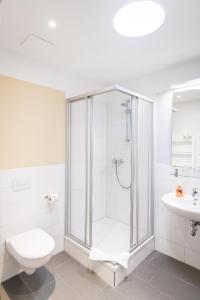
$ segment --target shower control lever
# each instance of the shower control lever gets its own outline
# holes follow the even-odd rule
[[[120,164],[124,163],[124,160],[123,159],[119,159],[113,158],[112,162],[115,164]]]

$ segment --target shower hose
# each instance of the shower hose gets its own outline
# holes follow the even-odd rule
[[[124,189],[130,189],[131,188],[131,184],[128,186],[123,185],[120,181],[118,171],[118,165],[119,164],[115,163],[115,169],[117,180],[120,186]]]

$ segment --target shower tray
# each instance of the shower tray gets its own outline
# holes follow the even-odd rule
[[[100,278],[110,286],[115,287],[119,285],[119,283],[123,281],[127,276],[133,272],[136,267],[154,251],[154,236],[152,236],[131,252],[129,261],[129,265],[128,269],[124,269],[124,268],[115,263],[107,262],[101,262],[91,261],[89,257],[90,253],[90,250],[81,245],[70,237],[65,236],[65,251],[72,257],[89,270],[96,273]]]

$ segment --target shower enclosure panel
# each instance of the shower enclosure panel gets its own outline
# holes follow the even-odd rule
[[[129,251],[130,247],[130,216],[131,188],[130,189],[131,180],[131,115],[126,125],[126,108],[122,104],[128,102],[131,108],[131,97],[116,91],[113,91],[102,95],[97,95],[93,97],[93,136],[92,151],[93,155],[92,159],[93,163],[92,173],[93,191],[92,200],[93,214],[92,231],[93,241],[92,245],[100,250],[109,254]],[[119,161],[118,172],[119,178],[127,188],[120,187],[116,177],[116,165],[114,161]],[[127,133],[129,136],[130,141],[127,141]]]
[[[153,234],[153,193],[152,189],[153,181],[153,107],[152,103],[138,99],[138,109],[137,116],[138,114],[137,145],[137,176],[136,174],[137,182],[137,206],[135,219],[137,219],[137,244],[140,244],[150,236]]]
[[[68,118],[68,124],[72,124],[67,127],[68,133],[68,159],[67,166],[68,164],[67,181],[67,196],[69,200],[67,203],[67,219],[66,229],[68,233],[70,233],[71,237],[76,240],[81,244],[85,246],[89,246],[88,213],[88,179],[89,175],[88,168],[88,158],[90,154],[89,150],[90,148],[88,145],[88,127],[89,129],[88,121],[88,117],[89,113],[88,108],[88,100],[89,99],[85,98],[78,101],[73,102],[73,105],[69,105],[67,110]]]
[[[147,239],[153,235],[153,202],[152,198],[153,164],[153,105],[152,101],[119,87],[113,87],[102,91],[70,99],[68,103],[68,128],[67,155],[68,159],[67,170],[67,181],[66,232],[67,236],[86,248],[96,247],[107,253],[133,252],[139,246],[143,244]]]

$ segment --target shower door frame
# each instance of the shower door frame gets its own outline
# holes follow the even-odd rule
[[[127,251],[131,252],[137,248],[154,234],[154,224],[153,220],[154,216],[153,211],[153,207],[154,203],[153,198],[153,181],[154,170],[153,147],[154,143],[153,136],[153,109],[154,101],[153,101],[147,97],[126,89],[118,85],[114,85],[100,90],[66,99],[67,103],[66,108],[67,121],[66,122],[66,131],[67,135],[66,140],[66,148],[65,150],[67,159],[65,172],[66,176],[66,198],[65,215],[67,219],[65,222],[65,234],[67,236],[87,249],[91,249],[92,245],[92,208],[93,204],[92,193],[92,169],[93,155],[92,151],[93,135],[93,97],[99,95],[114,91],[131,96],[131,102],[132,111],[131,122],[131,182],[130,205],[130,247]],[[71,230],[71,184],[70,179],[71,167],[70,163],[71,151],[71,114],[70,103],[76,101],[82,101],[86,101],[86,117],[85,121],[86,139],[86,151],[85,155],[86,163],[86,177],[85,220],[85,237],[84,241],[72,235]],[[138,163],[137,159],[138,153],[138,106],[140,101],[146,101],[152,104],[152,129],[151,133],[152,137],[151,142],[152,159],[151,176],[151,195],[149,195],[151,201],[150,206],[151,213],[150,217],[151,231],[140,242],[138,238],[138,216],[139,204],[137,175],[138,169]],[[133,216],[136,209],[136,245],[133,244]],[[134,146],[134,140],[136,140],[137,144]],[[135,109],[134,111],[133,104],[135,102]],[[135,112],[135,117],[133,117],[133,112]]]

